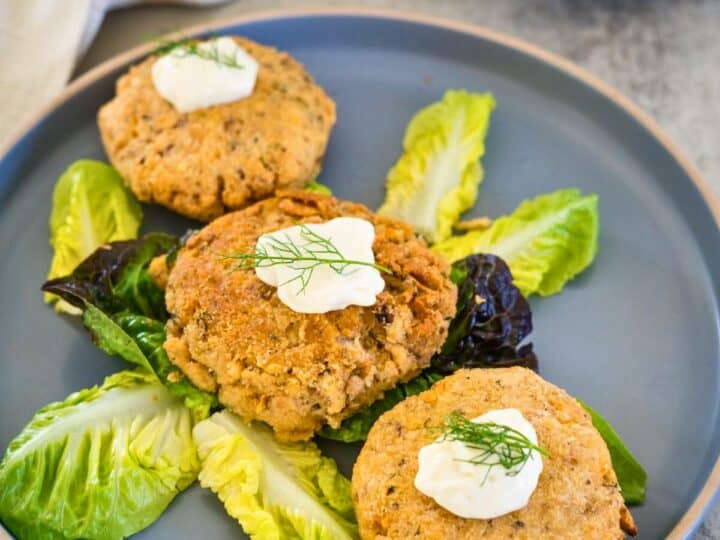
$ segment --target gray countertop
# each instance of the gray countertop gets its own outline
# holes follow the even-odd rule
[[[720,2],[713,0],[375,0],[336,1],[323,2],[330,6],[358,5],[416,11],[475,23],[517,36],[570,59],[621,91],[654,117],[697,167],[720,197],[720,72],[717,68],[720,57]],[[106,19],[96,40],[78,67],[79,74],[115,54],[158,35],[210,20],[266,9],[320,4],[301,0],[239,0],[220,7],[202,9],[161,6],[125,9],[111,13]],[[720,508],[716,508],[696,535],[696,540],[720,540]]]

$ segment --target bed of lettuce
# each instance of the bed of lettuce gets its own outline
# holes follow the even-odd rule
[[[169,359],[163,347],[167,314],[163,292],[150,278],[149,267],[152,259],[163,254],[170,267],[184,240],[161,232],[136,238],[143,212],[116,172],[104,163],[85,160],[73,164],[57,182],[50,224],[54,256],[44,292],[60,311],[81,317],[95,344],[106,353],[127,360],[129,369],[110,376],[98,386],[73,393],[63,401],[45,406],[10,444],[0,465],[0,519],[19,539],[121,539],[142,530],[158,518],[175,496],[196,481],[215,492],[228,511],[253,539],[350,539],[358,537],[347,478],[343,477],[333,460],[322,455],[314,442],[280,444],[267,426],[246,423],[220,406],[216,396],[195,387]],[[526,296],[555,294],[593,262],[598,249],[598,197],[568,188],[523,201],[511,214],[461,228],[460,216],[475,204],[483,176],[481,161],[495,101],[491,95],[448,90],[441,100],[418,112],[409,124],[402,144],[403,153],[387,175],[387,197],[378,212],[412,222],[436,252],[452,261],[452,278],[458,287],[457,311],[446,342],[421,375],[386,392],[382,398],[334,428],[326,426],[318,435],[343,442],[362,441],[381,414],[407,397],[421,392],[460,368],[488,368],[519,365],[538,370],[538,356],[529,342],[533,317]],[[646,473],[610,425],[593,409],[581,402],[606,442],[626,503],[639,505],[645,498]],[[312,181],[307,189],[329,195],[328,188]]]

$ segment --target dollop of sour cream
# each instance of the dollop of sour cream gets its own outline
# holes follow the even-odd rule
[[[339,273],[328,265],[318,265],[313,271],[304,288],[301,282],[295,278],[301,266],[308,263],[300,262],[255,268],[256,276],[267,284],[276,287],[279,299],[294,311],[304,313],[324,313],[345,308],[351,305],[368,306],[375,304],[377,295],[384,289],[385,283],[379,271],[371,266],[349,265]],[[331,241],[345,259],[374,264],[375,260],[372,248],[375,235],[373,224],[363,219],[348,217],[339,217],[321,224],[306,224],[307,229]],[[291,241],[298,246],[305,246],[308,242],[300,226],[294,226],[261,236],[257,242],[257,248],[261,248],[271,254],[276,253],[273,247],[273,238],[285,242]]]
[[[467,462],[478,455],[478,450],[470,448],[460,441],[443,441],[442,437],[420,449],[418,457],[419,467],[414,482],[416,489],[435,500],[440,506],[460,517],[478,519],[492,519],[525,507],[536,487],[543,468],[542,456],[535,450],[521,468],[509,471],[501,466],[490,467]],[[494,423],[511,427],[526,436],[532,443],[537,444],[537,436],[533,427],[516,408],[494,410],[471,420],[477,423]]]
[[[210,106],[234,101],[247,97],[252,94],[256,82],[259,66],[255,59],[251,56],[230,37],[220,37],[199,44],[198,48],[220,59],[205,58],[188,52],[181,47],[158,58],[152,65],[152,79],[154,86],[160,95],[171,103],[179,112],[183,113]],[[238,67],[233,67],[223,63],[222,59],[234,60]]]

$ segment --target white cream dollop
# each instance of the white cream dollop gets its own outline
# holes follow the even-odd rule
[[[258,63],[230,37],[221,37],[199,43],[198,48],[210,53],[217,54],[220,59],[233,59],[240,67],[232,67],[216,60],[185,53],[183,49],[179,48],[160,57],[152,64],[152,81],[159,94],[174,105],[175,109],[182,113],[214,105],[235,101],[249,96],[253,92],[259,68]]]
[[[255,268],[257,277],[264,282],[278,288],[277,293],[280,300],[294,311],[304,313],[324,313],[345,308],[351,305],[370,306],[376,302],[376,296],[384,289],[385,283],[379,271],[371,266],[349,265],[340,274],[328,265],[320,265],[315,268],[304,289],[298,280],[293,280],[298,274],[300,265],[308,263],[292,263]],[[345,259],[374,264],[375,260],[372,248],[375,235],[373,224],[363,219],[348,217],[339,217],[321,224],[309,224],[305,225],[309,230],[331,241]],[[260,236],[256,247],[265,249],[270,255],[275,253],[272,242],[272,237],[284,242],[291,241],[298,246],[307,245],[307,239],[303,237],[301,226],[294,226]]]
[[[470,448],[460,441],[443,441],[442,437],[420,449],[418,457],[419,466],[414,482],[416,489],[435,500],[440,506],[460,517],[478,519],[492,519],[525,507],[536,487],[543,468],[542,456],[533,450],[530,458],[520,470],[513,470],[511,474],[501,466],[490,467],[466,462],[478,455],[478,450]],[[510,427],[520,432],[537,446],[537,436],[533,427],[516,408],[494,410],[471,420],[477,423],[494,423]]]

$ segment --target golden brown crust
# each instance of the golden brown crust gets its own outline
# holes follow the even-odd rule
[[[167,255],[163,254],[152,259],[148,268],[148,273],[154,284],[162,290],[166,290],[169,273],[169,270],[167,262]]]
[[[353,499],[362,537],[366,540],[405,539],[569,539],[606,540],[626,538],[620,523],[634,530],[631,516],[625,507],[605,443],[578,402],[566,393],[525,368],[463,370],[444,379],[422,394],[407,399],[385,414],[375,423],[354,467],[352,482]],[[518,408],[535,427],[540,445],[549,451],[538,485],[526,508],[492,520],[463,519],[452,514],[415,489],[413,483],[417,468],[418,450],[438,436],[428,427],[439,426],[450,412],[458,411],[472,418],[496,408]]]
[[[307,439],[326,422],[334,426],[358,409],[380,397],[383,391],[411,378],[425,368],[446,337],[448,322],[455,312],[456,288],[449,279],[449,264],[430,250],[409,225],[373,214],[363,205],[292,189],[246,209],[222,216],[192,237],[180,251],[169,276],[166,294],[167,308],[172,315],[165,348],[171,358],[198,386],[212,391],[217,384],[220,401],[247,420],[261,420],[271,425],[281,439]],[[321,222],[340,216],[358,216],[374,223],[376,236],[373,248],[377,262],[390,268],[394,275],[384,277],[387,285],[372,307],[353,306],[325,314],[297,314],[279,301],[275,289],[258,280],[253,269],[230,271],[234,262],[220,258],[221,254],[252,251],[259,235],[303,222]]]
[[[312,79],[300,63],[288,54],[237,36],[236,41],[259,62],[260,68],[254,92],[247,98],[182,114],[158,94],[152,83],[151,67],[156,57],[152,56],[132,68],[118,80],[115,97],[100,109],[97,120],[108,157],[137,197],[144,202],[161,204],[187,216],[206,222],[229,210],[242,208],[273,193],[278,188],[303,185],[318,174],[331,129],[335,121],[335,104]]]
[[[628,508],[624,504],[621,508],[620,523],[621,528],[625,533],[634,537],[638,534],[638,530],[635,523],[633,518]]]

